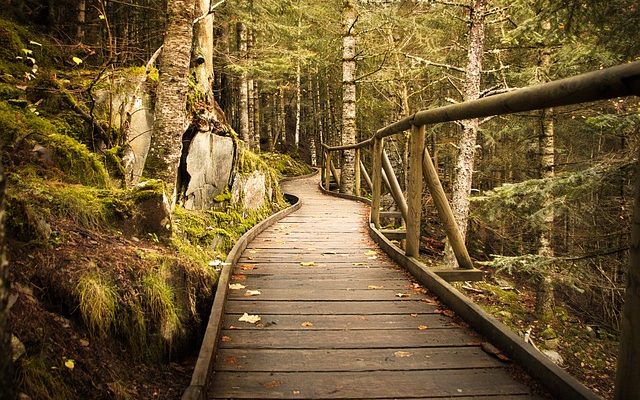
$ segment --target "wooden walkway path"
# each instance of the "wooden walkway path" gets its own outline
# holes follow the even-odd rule
[[[233,273],[232,284],[243,285],[229,291],[222,331],[209,398],[458,398],[462,399],[533,398],[528,387],[517,381],[510,374],[508,365],[485,353],[481,348],[482,339],[460,325],[440,310],[437,302],[379,250],[367,234],[367,206],[356,202],[323,195],[317,187],[318,177],[285,183],[285,190],[302,198],[302,208],[260,234],[245,250]],[[260,321],[252,323],[238,321],[244,313],[260,316]]]

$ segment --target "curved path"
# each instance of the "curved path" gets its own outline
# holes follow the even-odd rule
[[[300,196],[302,208],[264,231],[245,250],[233,273],[210,391],[209,398],[402,398],[531,398],[530,389],[511,376],[509,366],[483,351],[481,338],[457,323],[451,313],[440,308],[439,303],[379,250],[366,233],[368,208],[360,203],[323,195],[318,188],[318,177],[283,183],[286,191]],[[238,321],[244,313],[261,318],[255,323]]]

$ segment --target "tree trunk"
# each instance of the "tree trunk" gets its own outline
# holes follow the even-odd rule
[[[2,166],[0,162],[0,388],[2,388],[4,398],[11,399],[15,398],[13,379],[12,348],[11,347],[11,331],[8,322],[8,314],[9,280],[9,273],[8,264],[6,256],[5,231],[4,227],[5,215],[4,201],[5,187],[6,182],[3,175]]]
[[[205,96],[207,103],[211,104],[214,100],[213,93],[213,84],[214,78],[213,57],[214,41],[213,32],[213,23],[214,15],[210,14],[196,24],[194,31],[194,44],[195,78],[199,89]],[[196,7],[196,16],[202,16],[209,12],[211,0],[198,0]]]
[[[453,186],[452,209],[462,237],[466,237],[467,226],[469,211],[469,197],[472,185],[476,139],[479,126],[479,119],[463,120],[463,132],[459,144],[459,152],[456,164],[456,174]],[[485,12],[487,0],[472,0],[470,11],[470,25],[468,60],[465,77],[465,90],[464,101],[471,101],[479,98],[480,92],[482,65],[482,58],[484,46]],[[452,268],[457,267],[457,263],[451,247],[448,242],[445,251],[445,264]]]
[[[240,73],[239,86],[239,99],[240,103],[239,118],[239,131],[241,139],[245,142],[248,147],[251,147],[251,138],[249,130],[249,103],[248,80],[248,75],[245,69]],[[239,59],[245,61],[247,56],[247,28],[243,22],[238,22],[237,26],[238,38]],[[243,69],[246,65],[242,65]]]
[[[620,325],[621,331],[620,344],[618,354],[615,391],[614,399],[618,400],[633,399],[637,398],[640,391],[640,346],[640,181],[636,181],[636,187],[635,202],[631,230],[631,239],[630,262],[627,274],[627,287],[625,292],[624,305]]]
[[[356,54],[356,39],[354,28],[357,17],[354,5],[354,0],[344,0],[343,7],[343,72],[342,95],[343,110],[342,117],[342,144],[347,145],[356,143],[356,84],[355,80],[356,66],[355,58]],[[354,192],[355,158],[355,150],[345,150],[343,153],[343,162],[340,183],[340,192],[350,194]]]
[[[255,149],[259,151],[260,150],[262,125],[261,116],[260,93],[258,83],[258,81],[254,81],[253,90],[253,121],[254,127],[253,138],[252,138],[255,145]]]
[[[540,165],[540,176],[542,179],[553,178],[555,174],[555,158],[553,108],[542,110],[541,117],[541,127],[539,139]],[[542,320],[546,320],[551,317],[552,313],[553,299],[553,286],[550,277],[540,273],[537,279],[535,310],[537,317]],[[538,254],[545,257],[553,257],[554,253],[552,245],[552,241],[554,221],[554,212],[549,206],[552,199],[549,195],[544,200],[543,208],[547,208],[542,215],[542,225],[539,240]],[[551,57],[549,49],[543,49],[540,54],[540,68],[543,75],[544,73],[544,79],[537,79],[541,82],[548,81],[548,75],[551,62]]]
[[[163,48],[163,52],[159,65],[160,72],[156,97],[154,130],[147,165],[149,169],[150,177],[161,179],[164,183],[167,196],[174,207],[176,199],[176,182],[178,169],[182,151],[182,137],[189,124],[186,114],[186,105],[188,89],[188,80],[193,34],[192,22],[194,18],[194,3],[187,0],[173,0],[168,3],[168,18]]]
[[[85,34],[86,10],[86,0],[78,0],[77,12],[78,12],[77,16],[76,39],[79,43],[83,42]]]

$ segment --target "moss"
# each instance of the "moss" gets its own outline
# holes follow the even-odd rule
[[[223,203],[223,202],[231,200],[231,196],[232,197],[228,187],[226,187],[224,191],[216,196],[214,196],[213,201],[217,202],[218,203]]]
[[[180,318],[180,310],[176,300],[174,290],[166,281],[164,274],[164,268],[159,269],[148,273],[142,278],[142,290],[144,303],[150,313],[158,324],[161,337],[169,346],[184,333],[182,327],[182,322]]]
[[[96,155],[88,150],[86,146],[82,144],[70,137],[65,135],[54,133],[43,138],[43,146],[51,148],[54,152],[55,162],[65,173],[65,175],[69,180],[88,185],[98,186],[103,188],[108,187],[110,182],[108,173],[104,165]]]
[[[270,166],[278,171],[279,174],[283,176],[299,176],[309,174],[314,171],[310,166],[295,159],[287,154],[263,152],[265,153],[260,153],[260,157],[267,161]]]
[[[116,177],[123,180],[126,174],[125,168],[122,159],[124,148],[121,146],[115,146],[114,148],[108,149],[104,151],[105,163],[110,176]]]
[[[149,199],[161,197],[164,193],[164,185],[163,181],[155,179],[150,179],[141,182],[132,189],[128,194],[128,198],[136,203],[140,203],[141,202]]]
[[[24,92],[16,88],[15,84],[0,83],[0,100],[5,100],[21,98],[24,94]]]
[[[39,356],[33,356],[29,357],[24,357],[19,360],[17,371],[17,386],[21,392],[28,393],[31,398],[46,400],[65,400],[75,398],[70,390],[65,384],[58,371],[63,369],[62,365],[58,366],[48,366],[43,358]]]

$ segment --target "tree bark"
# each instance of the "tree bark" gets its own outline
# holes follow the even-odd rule
[[[178,169],[182,151],[182,137],[189,123],[186,113],[186,105],[188,89],[188,78],[191,56],[191,51],[193,36],[194,2],[187,0],[173,0],[168,2],[168,18],[163,47],[163,52],[159,65],[160,72],[156,98],[155,112],[154,133],[152,137],[149,157],[147,161],[150,177],[161,179],[164,183],[167,196],[173,208],[176,200],[176,182]]]
[[[196,82],[200,91],[205,95],[206,101],[210,104],[214,101],[213,92],[214,71],[213,60],[214,39],[213,34],[213,25],[214,15],[211,14],[196,23],[194,31],[194,46],[195,74]],[[206,15],[210,11],[211,0],[198,0],[196,6],[196,16]]]
[[[78,13],[77,16],[76,39],[79,43],[83,42],[85,34],[86,10],[86,0],[79,0],[77,9]]]
[[[4,199],[5,197],[5,181],[2,169],[2,164],[0,161],[0,388],[2,388],[4,398],[11,399],[15,398],[13,379],[13,371],[11,341],[11,331],[8,322],[8,317],[9,279],[9,275],[8,264],[6,256],[5,231],[4,225],[5,217]]]
[[[459,152],[456,164],[456,174],[453,186],[452,209],[462,237],[466,237],[469,209],[469,197],[472,185],[476,141],[479,124],[479,119],[463,120],[463,132],[459,144]],[[464,102],[480,98],[480,90],[482,66],[482,58],[484,49],[485,15],[487,0],[471,0],[468,63],[466,69]],[[452,247],[447,243],[445,251],[445,261],[446,265],[453,268],[458,266]]]
[[[356,84],[355,80],[356,66],[356,38],[354,30],[354,26],[357,20],[357,16],[354,4],[354,0],[344,0],[343,5],[343,71],[342,94],[343,109],[342,118],[342,144],[347,145],[356,143]],[[340,192],[350,194],[354,192],[355,158],[355,150],[345,150],[344,152],[342,169],[340,183]]]
[[[630,262],[627,274],[627,285],[625,293],[624,304],[620,326],[622,332],[618,354],[615,390],[614,398],[617,400],[636,399],[640,391],[640,352],[640,181],[636,180],[636,189],[635,200],[631,230],[631,239]],[[637,167],[640,168],[640,162]]]
[[[542,179],[555,177],[555,163],[554,128],[553,109],[549,108],[541,111],[541,126],[539,140],[540,164],[540,176]],[[553,300],[554,296],[551,278],[543,273],[537,277],[536,288],[536,293],[535,312],[539,319],[546,320],[552,315]],[[543,212],[542,219],[542,225],[539,238],[539,243],[538,254],[545,257],[553,257],[554,253],[552,245],[552,240],[554,220],[554,211],[548,207],[551,201],[551,197],[547,196],[542,207],[547,209]],[[551,55],[549,49],[545,48],[540,52],[540,69],[541,75],[538,79],[539,83],[549,81],[548,77],[551,60]]]
[[[245,69],[241,73],[239,81],[239,99],[240,103],[239,118],[239,130],[240,136],[247,146],[251,148],[251,138],[249,130],[249,106],[248,75]],[[247,56],[247,30],[246,25],[242,22],[238,22],[237,26],[238,38],[238,47],[240,60],[246,60]],[[242,66],[244,69],[245,65]]]

